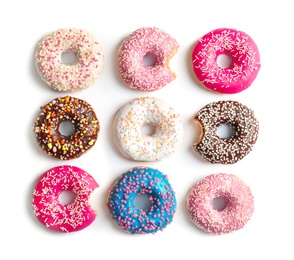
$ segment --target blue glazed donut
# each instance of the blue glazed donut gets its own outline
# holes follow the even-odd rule
[[[123,230],[129,233],[136,234],[145,234],[154,233],[165,228],[169,224],[172,222],[176,209],[177,204],[175,194],[170,184],[166,175],[155,169],[147,167],[135,167],[124,173],[118,178],[113,186],[109,191],[109,195],[107,201],[107,205],[113,218]],[[137,208],[134,204],[135,197],[142,194],[147,194],[149,198],[150,206],[147,210]]]

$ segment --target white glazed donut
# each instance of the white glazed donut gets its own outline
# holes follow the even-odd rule
[[[117,114],[114,121],[114,136],[115,142],[120,152],[126,157],[132,160],[139,161],[158,161],[174,153],[181,143],[183,136],[183,124],[179,115],[164,101],[160,99],[152,97],[140,97],[132,100],[121,108]],[[155,130],[153,135],[149,136],[142,133],[142,128],[144,124],[153,125]]]
[[[104,65],[104,56],[102,47],[93,34],[85,30],[72,28],[65,28],[54,31],[40,41],[37,46],[35,56],[35,64],[38,72],[43,81],[52,88],[57,91],[66,92],[73,92],[85,89],[94,84],[94,83],[101,73]],[[62,62],[62,53],[73,52],[76,56],[76,61],[71,65],[67,65]]]

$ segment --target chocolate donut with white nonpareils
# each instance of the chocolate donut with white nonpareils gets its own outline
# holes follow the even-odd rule
[[[63,97],[59,97],[54,99],[42,107],[39,115],[35,121],[33,129],[36,138],[41,148],[43,149],[44,153],[59,159],[64,160],[74,159],[79,157],[95,145],[100,129],[100,123],[92,106],[84,100],[79,99],[71,96],[65,96]],[[62,134],[59,129],[60,124],[65,121],[71,122],[74,130],[73,134],[67,135]]]
[[[252,149],[258,138],[259,127],[259,123],[255,116],[254,112],[246,106],[236,101],[216,101],[218,102],[213,102],[203,107],[195,116],[194,121],[200,125],[202,133],[198,142],[193,145],[193,148],[204,158],[212,163],[221,164],[233,164],[239,161],[247,155]],[[234,133],[231,137],[223,138],[219,137],[217,133],[217,128],[224,123],[234,128]]]

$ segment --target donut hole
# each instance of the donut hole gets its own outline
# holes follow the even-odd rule
[[[213,199],[212,202],[212,208],[218,211],[222,211],[226,208],[227,204],[227,200],[223,197],[217,197]]]
[[[230,138],[236,135],[237,131],[235,126],[233,124],[227,123],[222,123],[217,126],[216,131],[217,136],[221,138],[222,139]]]
[[[156,57],[151,53],[149,52],[145,54],[143,58],[143,62],[144,66],[148,67],[152,67],[155,66],[156,61]]]
[[[76,197],[76,194],[71,190],[63,190],[59,195],[58,199],[60,204],[65,205],[67,205],[73,203]]]
[[[139,194],[135,196],[134,201],[134,206],[138,209],[144,210],[145,211],[150,209],[151,207],[151,203],[149,197],[149,195],[144,193],[145,194]]]
[[[220,67],[225,69],[231,67],[233,63],[233,60],[231,55],[225,54],[220,54],[217,58],[217,65]]]
[[[65,120],[61,122],[59,126],[58,131],[59,131],[61,135],[66,136],[71,136],[73,135],[75,131],[75,127],[73,123],[69,120]]]
[[[154,135],[155,131],[155,126],[151,124],[146,123],[144,124],[143,125],[141,129],[142,134],[148,136],[150,136]]]
[[[77,58],[77,56],[75,52],[71,51],[66,51],[61,54],[61,60],[63,64],[68,65],[72,65],[76,62]]]

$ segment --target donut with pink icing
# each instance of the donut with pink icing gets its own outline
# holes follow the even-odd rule
[[[203,86],[215,92],[227,94],[232,94],[241,92],[248,88],[256,78],[260,68],[260,58],[259,51],[256,44],[250,36],[243,32],[238,30],[227,28],[221,28],[209,32],[202,37],[195,45],[192,52],[192,64],[195,75]],[[220,55],[227,55],[232,61],[228,67],[219,66],[218,59]]]
[[[37,45],[35,56],[35,64],[38,72],[43,81],[53,89],[57,91],[66,92],[74,92],[83,90],[93,85],[101,73],[104,65],[104,56],[102,46],[91,32],[85,30],[74,28],[63,28],[55,31],[44,37]],[[65,64],[62,59],[63,53],[73,53],[76,59],[73,64]]]
[[[220,235],[230,233],[238,230],[244,227],[251,218],[254,211],[254,197],[249,187],[244,182],[234,175],[222,173],[210,175],[202,179],[191,188],[186,198],[188,215],[190,219],[194,224],[208,233]],[[225,201],[225,207],[221,210],[213,207],[213,200],[221,198]]]
[[[123,40],[118,50],[118,67],[120,75],[124,83],[131,88],[141,91],[155,91],[160,89],[169,83],[173,81],[176,77],[175,73],[170,70],[169,63],[170,60],[178,50],[179,46],[178,42],[166,32],[156,27],[144,27],[136,30]],[[150,66],[145,66],[143,60],[146,54],[155,58],[155,62]]]
[[[93,191],[98,187],[97,183],[89,173],[75,166],[62,165],[50,169],[43,173],[38,180],[33,192],[33,197],[32,204],[34,213],[38,220],[46,227],[51,230],[58,232],[70,232],[79,231],[89,226],[96,219],[96,212],[91,207],[89,199]],[[64,190],[69,190],[73,192],[75,196],[74,202],[64,205],[59,202],[59,196]]]

